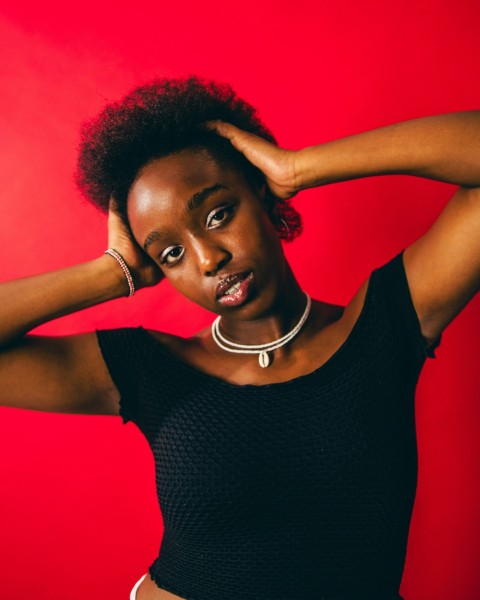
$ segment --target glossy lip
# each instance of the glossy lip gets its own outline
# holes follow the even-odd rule
[[[229,289],[234,285],[239,282],[243,281],[247,276],[251,274],[251,272],[241,272],[243,273],[238,273],[230,275],[221,280],[216,289],[216,298],[217,300]]]
[[[223,305],[226,306],[234,307],[242,305],[247,302],[251,295],[253,280],[254,282],[254,275],[251,271],[242,281],[241,279],[240,285],[238,289],[232,293],[228,295],[224,295],[219,297],[218,302]]]

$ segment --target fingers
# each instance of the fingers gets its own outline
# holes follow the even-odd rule
[[[229,140],[236,149],[244,153],[248,145],[259,139],[259,136],[243,130],[232,124],[221,120],[212,120],[203,122],[198,126],[202,128],[213,131]]]
[[[112,212],[119,213],[119,207],[118,202],[113,193],[110,195],[109,202],[109,211]]]
[[[109,238],[116,243],[122,243],[128,239],[133,245],[137,245],[133,238],[128,222],[123,215],[119,207],[118,202],[112,193],[109,200],[108,223]]]
[[[258,135],[244,130],[228,122],[218,119],[203,122],[199,124],[200,128],[212,131],[224,137],[255,166],[262,171],[266,178],[267,183],[271,191],[280,198],[289,198],[296,194],[298,190],[295,185],[295,163],[294,159],[296,152],[280,148],[275,144]]]
[[[205,129],[212,130],[225,137],[229,138],[235,135],[235,129],[238,134],[239,128],[231,124],[218,119],[216,120],[205,121],[197,125],[201,128]]]
[[[230,123],[220,120],[205,121],[199,125],[203,128],[213,131],[229,140],[232,145],[240,152],[243,153],[248,160],[267,174],[264,169],[268,169],[268,164],[278,156],[278,147],[261,137],[253,133],[244,130]]]
[[[123,225],[119,209],[118,202],[112,193],[109,199],[108,212],[108,222],[110,226],[117,225]]]

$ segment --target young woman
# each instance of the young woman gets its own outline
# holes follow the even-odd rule
[[[108,214],[109,251],[97,259],[68,268],[1,284],[0,377],[4,405],[48,411],[118,415],[137,424],[150,444],[156,463],[157,491],[166,528],[158,556],[132,589],[131,599],[251,600],[398,599],[417,475],[414,411],[414,389],[426,357],[433,357],[444,329],[478,292],[480,280],[480,111],[456,113],[411,120],[298,151],[282,150],[248,105],[227,86],[192,78],[153,81],[106,108],[83,128],[77,182],[88,198]],[[311,299],[299,285],[283,253],[282,240],[291,240],[301,231],[300,217],[288,201],[300,190],[354,178],[400,172],[455,183],[460,187],[426,235],[371,272],[346,307]],[[60,337],[27,335],[32,328],[51,319],[158,284],[165,277],[186,297],[217,315],[212,326],[187,339],[141,328],[112,329]]]

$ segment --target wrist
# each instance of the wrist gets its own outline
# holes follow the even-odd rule
[[[125,261],[123,257],[119,252],[112,248],[108,248],[104,253],[105,254],[111,256],[118,264],[123,273],[125,281],[128,287],[128,292],[127,296],[130,297],[134,295],[135,291],[135,286],[133,280],[133,276],[131,272],[129,267]]]
[[[315,145],[306,147],[298,151],[295,169],[295,186],[298,191],[327,184],[329,180],[326,168],[328,166],[324,152],[323,145]]]
[[[118,262],[110,255],[105,253],[94,260],[95,263],[98,270],[98,277],[101,277],[107,288],[107,293],[112,299],[114,298],[129,297],[130,290],[126,276]],[[137,290],[136,285],[134,290]]]
[[[157,284],[164,279],[164,275],[160,268],[150,259],[146,260],[141,265],[132,264],[132,258],[129,259],[123,251],[118,251],[113,247],[107,248],[120,256],[120,260],[105,251],[104,255],[101,258],[114,275],[116,279],[119,292],[119,296],[132,297],[132,288],[134,293],[143,288],[153,286]],[[122,261],[128,271],[131,278],[131,283],[129,286],[129,279],[126,272],[122,267]]]

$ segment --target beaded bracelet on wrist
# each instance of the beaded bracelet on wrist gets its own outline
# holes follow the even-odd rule
[[[122,269],[126,278],[128,284],[129,290],[128,298],[129,297],[133,296],[135,292],[135,288],[132,276],[130,271],[125,261],[121,255],[115,250],[110,248],[105,251],[105,254],[108,254],[114,258],[118,263]]]

